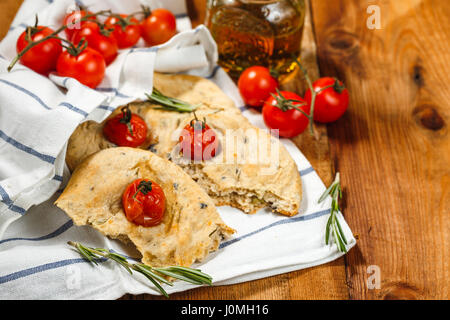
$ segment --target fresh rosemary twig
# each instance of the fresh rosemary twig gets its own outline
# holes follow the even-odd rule
[[[177,266],[159,267],[153,267],[140,263],[129,263],[126,257],[106,249],[102,248],[93,248],[85,246],[78,242],[69,241],[68,244],[76,248],[83,258],[97,265],[98,262],[106,259],[110,259],[116,262],[127,270],[131,275],[133,270],[142,274],[153,283],[162,294],[168,298],[168,295],[161,285],[163,283],[171,286],[174,284],[163,276],[170,277],[198,285],[205,284],[212,285],[212,277],[202,272],[198,269]]]
[[[156,103],[162,106],[161,110],[162,109],[173,111],[182,112],[193,112],[199,105],[193,105],[187,102],[174,98],[166,96],[157,89],[153,87],[152,95],[146,94],[148,100]]]
[[[332,235],[339,251],[346,253],[347,251],[346,244],[347,246],[347,241],[341,226],[338,219],[337,215],[340,211],[338,200],[342,197],[342,192],[340,182],[340,176],[339,172],[338,172],[333,183],[328,188],[319,199],[318,202],[319,203],[323,202],[329,194],[332,198],[331,209],[330,216],[327,223],[326,228],[325,241],[328,246],[330,237]]]

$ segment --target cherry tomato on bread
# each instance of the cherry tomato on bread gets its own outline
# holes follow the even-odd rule
[[[161,186],[155,182],[147,179],[137,179],[127,186],[122,196],[122,204],[126,217],[129,221],[141,226],[148,227],[155,226],[161,223],[164,215],[166,198]]]
[[[152,10],[148,16],[142,20],[140,24],[142,36],[146,42],[149,46],[153,46],[161,44],[166,42],[172,38],[176,33],[176,19],[174,15],[167,9],[160,8],[158,9]]]
[[[195,119],[191,120],[189,124],[185,126],[179,138],[180,146],[180,150],[185,158],[193,160],[210,160],[215,156],[219,146],[219,141],[215,133],[205,121],[198,120],[195,115]]]
[[[134,147],[139,147],[146,141],[148,129],[144,120],[139,116],[132,113],[127,106],[121,109],[122,113],[115,116],[107,121],[103,128],[104,136],[111,142],[119,146]]]
[[[328,123],[336,121],[344,114],[348,107],[349,101],[349,94],[343,83],[333,78],[325,77],[319,79],[313,83],[313,88],[316,93],[317,91],[314,110],[314,120],[323,123]],[[308,89],[305,94],[305,99],[310,105],[312,98],[312,92]]]
[[[37,72],[45,75],[56,69],[57,60],[62,51],[61,42],[59,39],[48,39],[30,49],[20,58],[20,62],[24,65]],[[19,37],[16,44],[17,53],[19,53],[26,48],[30,41],[27,40],[29,35],[32,41],[38,41],[46,37],[54,32],[52,29],[44,26],[38,26],[34,27],[28,27]]]
[[[259,107],[263,106],[264,102],[269,98],[271,93],[275,93],[278,87],[278,83],[276,79],[271,75],[269,70],[265,67],[261,66],[253,66],[246,69],[240,76],[238,80],[238,87],[241,95],[246,105],[254,107]]]
[[[296,108],[300,109],[308,115],[310,111],[310,107],[303,98],[292,92],[286,91],[281,91],[267,99],[263,107],[262,113],[265,124],[272,129],[278,129],[281,137],[289,138],[297,136],[305,130],[309,123],[308,117]]]

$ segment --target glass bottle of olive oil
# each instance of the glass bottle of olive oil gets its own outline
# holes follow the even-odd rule
[[[237,78],[244,69],[253,65],[263,65],[277,72],[281,75],[285,75],[291,72],[297,67],[293,61],[293,56],[299,57],[305,16],[305,5],[304,0],[208,0],[206,24],[218,45],[219,57],[219,64],[233,77]]]

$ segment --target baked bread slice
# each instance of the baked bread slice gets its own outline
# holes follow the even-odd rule
[[[215,200],[216,205],[229,205],[240,209],[247,213],[254,213],[263,207],[270,207],[273,211],[289,216],[297,215],[302,197],[301,180],[296,164],[281,143],[264,130],[254,127],[241,113],[231,100],[214,83],[202,78],[183,75],[161,75],[155,73],[154,84],[163,94],[199,105],[195,112],[199,119],[205,119],[207,124],[215,131],[220,140],[221,150],[213,159],[194,164],[181,157],[177,149],[179,133],[193,118],[193,114],[161,110],[150,102],[134,102],[129,104],[130,110],[143,118],[151,132],[150,150],[161,157],[173,161],[181,167]],[[102,132],[103,125],[90,121],[80,125],[72,135],[69,141],[66,160],[71,171],[88,155],[101,149],[115,146],[105,139]],[[121,110],[116,110],[110,117],[117,115]]]
[[[69,215],[76,225],[90,225],[105,235],[126,242],[132,242],[142,255],[142,262],[154,266],[164,266],[173,265],[188,266],[203,259],[211,252],[217,249],[221,240],[235,232],[222,221],[210,197],[179,167],[167,160],[163,159],[148,151],[133,148],[119,147],[102,150],[90,156],[81,163],[74,172],[66,188],[55,204]],[[153,180],[162,187],[166,198],[166,208],[161,224],[151,227],[145,227],[137,225],[127,219],[124,213],[121,200],[124,191],[128,184],[139,178]]]

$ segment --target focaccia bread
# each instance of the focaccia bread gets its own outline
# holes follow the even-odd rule
[[[142,262],[154,266],[164,266],[173,265],[188,266],[203,259],[211,252],[217,249],[221,241],[235,232],[223,222],[216,209],[212,200],[180,167],[145,150],[122,147],[101,150],[90,156],[77,167],[64,191],[55,204],[69,215],[76,225],[90,225],[106,236],[133,243],[142,255]],[[136,179],[149,179],[159,184],[163,189],[166,199],[165,213],[161,224],[151,227],[143,227],[129,221],[124,214],[122,203],[122,195],[126,187]]]
[[[282,144],[268,133],[251,125],[234,104],[214,83],[202,78],[183,75],[163,75],[155,74],[154,84],[163,94],[198,105],[196,112],[198,119],[205,119],[207,124],[218,134],[221,150],[213,159],[197,163],[186,161],[180,155],[177,148],[180,132],[193,118],[193,114],[155,109],[159,107],[149,102],[134,102],[129,105],[131,111],[143,118],[151,132],[150,150],[159,156],[174,162],[184,169],[215,201],[216,205],[229,205],[240,209],[247,213],[254,213],[261,208],[269,207],[275,212],[290,216],[297,215],[302,197],[301,180],[296,164]],[[90,121],[80,124],[69,140],[66,161],[71,171],[86,157],[96,151],[115,146],[103,136],[102,130],[105,122],[100,124]],[[121,110],[116,110],[110,117],[116,116]]]

